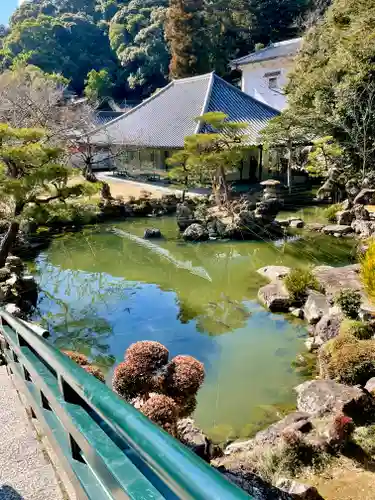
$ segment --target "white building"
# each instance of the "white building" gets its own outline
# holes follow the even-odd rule
[[[302,43],[302,38],[298,38],[272,44],[248,55],[232,61],[231,64],[232,69],[236,69],[242,71],[242,80],[241,85],[242,91],[262,102],[280,111],[286,107],[286,98],[283,91],[283,88],[287,82],[287,76],[293,66],[294,59],[300,48]]]

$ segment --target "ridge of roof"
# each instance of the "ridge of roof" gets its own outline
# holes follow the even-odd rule
[[[176,84],[186,83],[191,81],[192,82],[198,80],[196,81],[202,80],[208,77],[213,75],[215,72],[214,71],[200,75],[197,75],[190,77],[181,78],[177,79],[173,79],[172,82]]]
[[[254,51],[246,55],[236,59],[230,61],[230,66],[235,66],[244,63],[249,62],[254,62],[250,60],[249,59],[253,56],[260,56],[265,53],[275,48],[282,47],[295,44],[299,42],[302,42],[303,38],[301,37],[291,39],[273,43],[271,43],[267,46],[262,48],[257,51]],[[259,61],[275,59],[275,58],[279,57],[278,55],[274,56],[266,57],[259,59]],[[256,62],[258,61],[253,61]]]
[[[210,73],[210,78],[206,93],[201,112],[200,116],[204,115],[207,109],[212,91],[214,80],[216,75],[214,71]],[[197,135],[202,127],[202,123],[199,119],[197,122],[197,126],[195,130],[195,132]]]

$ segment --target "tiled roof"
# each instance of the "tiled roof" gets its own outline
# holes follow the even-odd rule
[[[200,126],[194,119],[209,111],[221,111],[227,114],[229,120],[242,121],[248,124],[247,133],[251,144],[257,143],[259,133],[265,126],[270,119],[276,116],[278,112],[241,91],[213,73],[200,76],[173,81],[148,99],[120,117],[97,129],[92,136],[92,143],[105,145],[109,142],[116,144],[158,148],[183,148],[185,137],[201,131]]]
[[[264,48],[259,50],[240,58],[231,61],[230,66],[233,67],[241,66],[247,64],[283,57],[292,56],[296,55],[301,47],[302,42],[302,38],[296,38],[290,40],[274,43]]]
[[[96,126],[97,125],[103,125],[123,115],[124,113],[125,112],[107,111],[97,111],[95,115]]]

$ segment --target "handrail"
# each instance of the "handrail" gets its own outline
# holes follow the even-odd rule
[[[108,387],[89,374],[23,323],[0,308],[0,330],[5,340],[5,357],[22,391],[27,393],[33,413],[39,417],[60,452],[64,454],[65,468],[69,468],[70,477],[74,477],[74,484],[81,490],[79,498],[98,500],[102,498],[133,498],[137,499],[178,498],[200,500],[234,500],[249,499],[250,497],[180,443],[153,423],[132,406],[122,400]],[[128,471],[136,485],[124,486],[125,475],[124,471]],[[97,481],[94,497],[88,489]],[[112,454],[116,459],[111,461]]]

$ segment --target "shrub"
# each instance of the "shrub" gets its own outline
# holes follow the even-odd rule
[[[372,425],[364,427],[357,427],[354,431],[352,438],[355,443],[362,448],[365,453],[371,458],[375,457],[375,425]]]
[[[328,376],[344,384],[353,385],[359,384],[364,385],[371,377],[375,376],[375,340],[358,340],[351,334],[340,335],[338,337],[327,342],[323,348],[323,352]]]
[[[125,356],[125,361],[137,366],[138,371],[142,371],[150,374],[156,370],[167,364],[169,355],[168,349],[159,342],[149,341],[141,341],[131,345],[126,351]]]
[[[127,361],[119,364],[115,369],[112,381],[112,388],[119,396],[128,401],[138,396],[146,395],[151,389],[151,377],[144,374],[144,372],[138,369],[137,365],[132,364]]]
[[[370,298],[375,299],[375,241],[372,241],[369,246],[364,256],[361,260],[361,278],[364,286],[367,293]]]
[[[175,356],[168,365],[165,380],[165,385],[167,394],[173,397],[182,397],[195,396],[198,390],[203,383],[205,374],[203,364],[191,356]]]
[[[154,394],[141,406],[141,412],[152,421],[174,436],[178,435],[177,434],[178,406],[172,398],[164,395]]]
[[[98,367],[90,365],[83,366],[83,368],[86,372],[87,372],[92,375],[99,380],[104,383],[105,382],[105,378],[103,372]]]
[[[339,202],[339,204],[334,204],[329,207],[326,210],[325,208],[324,214],[328,221],[332,223],[338,222],[337,221],[337,213],[342,210],[342,206]]]
[[[350,320],[346,319],[348,320],[344,320],[340,327],[340,333],[344,335],[350,335],[354,337],[359,340],[368,340],[372,338],[374,334],[374,328],[372,324],[360,321]]]
[[[319,284],[317,280],[310,270],[296,268],[291,271],[284,279],[285,285],[290,294],[292,301],[299,302],[303,302],[307,295],[308,289],[320,290]]]
[[[358,319],[359,311],[361,303],[361,294],[357,290],[349,289],[343,289],[336,295],[335,300],[335,304],[339,306],[346,317],[353,319]]]
[[[349,417],[343,414],[337,414],[334,418],[332,425],[332,437],[341,445],[347,441],[352,435],[354,431],[355,427],[353,420]]]
[[[80,353],[73,351],[63,350],[62,352],[76,363],[81,366],[85,366],[90,364],[89,363],[88,358],[84,355]]]

